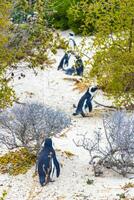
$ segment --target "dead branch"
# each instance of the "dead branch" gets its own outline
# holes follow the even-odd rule
[[[95,100],[93,100],[97,105],[108,108],[112,109],[116,109],[117,111],[118,108],[114,106],[109,106],[99,103]]]

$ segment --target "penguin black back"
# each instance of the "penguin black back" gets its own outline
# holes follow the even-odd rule
[[[40,183],[43,187],[44,184],[47,184],[50,180],[50,175],[53,170],[54,170],[53,167],[57,170],[56,171],[57,178],[60,174],[60,166],[58,161],[56,157],[55,151],[52,146],[52,140],[49,138],[47,138],[46,137],[44,146],[39,156],[38,161],[38,171]]]
[[[97,86],[89,88],[88,88],[84,95],[81,97],[79,101],[77,106],[76,111],[77,112],[73,113],[74,116],[77,115],[81,114],[84,118],[86,116],[85,113],[85,109],[89,108],[88,109],[90,113],[92,110],[92,101],[91,103],[93,96],[93,95],[98,88]]]
[[[81,56],[76,56],[76,60],[77,58],[76,63],[75,61],[77,75],[82,76],[83,76],[84,66],[81,58],[79,57]]]
[[[58,70],[62,69],[63,70],[64,69],[64,65],[67,65],[68,67],[69,57],[68,53],[65,53],[59,64],[58,68],[56,69]]]

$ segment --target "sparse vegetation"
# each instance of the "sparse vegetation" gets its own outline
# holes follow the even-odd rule
[[[126,200],[126,196],[125,193],[120,193],[122,194],[117,194],[118,197],[119,195],[119,200]]]
[[[126,190],[130,188],[134,188],[134,183],[130,182],[128,183],[127,183],[121,188],[125,190]]]
[[[87,151],[88,149],[91,159],[89,163],[93,165],[95,176],[99,176],[104,173],[103,172],[103,167],[114,170],[116,172],[124,176],[126,176],[128,173],[133,174],[134,172],[134,150],[133,146],[134,142],[134,114],[128,114],[122,111],[119,111],[111,113],[111,115],[105,115],[103,119],[103,123],[104,129],[105,130],[99,129],[94,132],[94,139],[91,139],[85,136],[84,135],[82,141],[79,141],[79,146],[83,146]]]
[[[68,158],[72,158],[72,157],[76,155],[69,151],[64,151],[63,154]]]
[[[36,103],[32,102],[34,103],[27,103],[24,105],[16,105],[12,108],[0,114],[0,126],[1,128],[0,143],[5,145],[8,149],[12,149],[20,147],[24,147],[36,152],[38,152],[40,148],[46,137],[50,137],[62,131],[62,130],[70,125],[71,121],[70,117],[67,116],[64,112],[50,108],[50,107],[40,103]]]
[[[7,153],[4,155],[0,157],[0,173],[9,173],[11,175],[25,174],[35,163],[36,159],[36,155],[32,153],[25,148],[21,148],[21,149],[11,152]]]
[[[0,200],[5,200],[5,199],[7,195],[7,191],[5,190],[4,190],[1,197],[0,196]]]
[[[0,109],[3,109],[7,107],[12,105],[16,98],[15,92],[13,87],[11,87],[11,82],[14,78],[12,71],[18,67],[17,63],[22,60],[29,63],[28,67],[31,68],[39,67],[43,69],[47,67],[50,67],[53,61],[48,54],[48,51],[55,53],[56,51],[55,38],[57,37],[52,30],[48,28],[46,19],[44,21],[45,5],[44,0],[36,1],[31,5],[30,1],[21,0],[11,1],[4,0],[0,0],[0,55]],[[11,73],[6,72],[10,69]]]

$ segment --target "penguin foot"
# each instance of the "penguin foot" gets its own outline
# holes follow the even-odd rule
[[[71,114],[74,116],[79,115],[76,113]]]
[[[42,187],[45,186],[45,183],[42,183],[41,185]]]
[[[55,182],[55,180],[50,179],[50,182]]]
[[[82,114],[81,112],[82,117],[87,117],[83,111]]]

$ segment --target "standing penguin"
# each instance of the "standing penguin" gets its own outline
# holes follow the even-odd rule
[[[77,75],[79,76],[83,76],[84,67],[82,59],[81,60],[80,56],[77,55],[76,58],[75,66]]]
[[[52,181],[53,176],[55,172],[56,169],[56,176],[59,177],[60,173],[60,166],[58,160],[57,160],[55,151],[52,146],[52,140],[49,138],[47,138],[46,137],[44,146],[39,156],[38,161],[38,169],[39,179],[41,186],[45,185],[49,182]]]
[[[74,33],[69,33],[69,42],[68,46],[69,44],[69,49],[74,50],[76,46],[76,43],[74,37]]]
[[[60,62],[58,66],[57,70],[61,70],[60,69],[64,70],[64,68],[68,67],[69,63],[70,54],[69,53],[65,53]]]
[[[86,92],[80,99],[77,106],[76,111],[77,112],[73,113],[74,116],[77,115],[81,114],[83,117],[87,117],[86,116],[85,114],[87,107],[90,113],[92,110],[92,102],[91,102],[95,93],[98,88],[97,86],[93,86],[95,87],[88,88]]]

